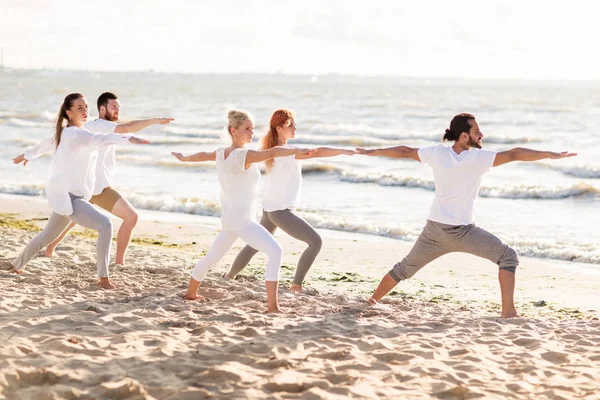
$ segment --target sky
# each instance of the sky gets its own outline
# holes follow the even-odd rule
[[[50,68],[107,71],[148,71],[199,73],[283,73],[316,75],[332,73],[369,76],[450,77],[478,78],[600,80],[600,51],[596,42],[600,36],[600,2],[593,0],[489,0],[411,0],[345,0],[218,0],[107,0],[103,1],[29,0],[0,0],[0,49],[4,49],[4,66],[22,68]]]

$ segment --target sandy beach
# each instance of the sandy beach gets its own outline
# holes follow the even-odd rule
[[[181,215],[181,221],[163,217],[160,212],[142,212],[124,267],[111,267],[111,276],[120,290],[107,291],[97,288],[95,273],[95,241],[86,230],[70,236],[58,248],[53,259],[37,257],[28,265],[24,275],[8,274],[9,264],[50,214],[45,202],[31,197],[2,195],[0,199],[0,341],[0,399],[190,399],[213,398],[330,399],[342,398],[473,399],[543,399],[600,398],[600,273],[589,265],[522,257],[517,273],[516,306],[522,317],[509,320],[499,320],[499,294],[496,265],[469,255],[453,254],[442,257],[399,286],[378,306],[367,306],[365,300],[383,275],[410,250],[411,243],[377,237],[322,230],[324,248],[307,278],[306,291],[296,296],[287,289],[303,246],[280,232],[276,236],[285,250],[279,301],[286,315],[267,315],[264,282],[264,257],[259,254],[235,282],[221,278],[242,245],[238,240],[233,250],[209,273],[199,292],[211,300],[203,303],[185,301],[182,296],[195,260],[207,251],[220,225],[216,218]]]

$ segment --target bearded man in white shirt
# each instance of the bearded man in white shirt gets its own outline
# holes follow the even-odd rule
[[[375,304],[401,281],[411,277],[426,265],[441,256],[451,252],[464,252],[488,259],[499,266],[499,279],[502,302],[501,318],[510,318],[518,316],[514,304],[515,271],[519,263],[518,256],[515,250],[494,235],[476,226],[473,222],[473,208],[478,195],[483,174],[492,168],[514,161],[535,161],[543,159],[557,159],[575,156],[575,153],[564,152],[560,153],[519,148],[498,152],[482,149],[483,134],[473,114],[464,113],[454,116],[442,139],[453,141],[453,146],[438,145],[418,149],[402,146],[380,149],[356,149],[360,154],[396,158],[408,158],[430,165],[433,169],[435,185],[435,194],[426,225],[409,254],[386,274],[369,300],[370,304]]]
[[[94,192],[90,202],[100,207],[123,220],[117,235],[117,246],[115,264],[124,265],[124,258],[134,229],[138,220],[138,214],[135,208],[120,194],[112,188],[111,184],[114,178],[116,162],[114,144],[99,149],[96,167],[96,176]],[[118,97],[114,93],[106,92],[100,95],[97,101],[97,106],[100,118],[85,123],[84,127],[93,133],[111,133],[120,134],[137,132],[154,124],[169,124],[174,118],[156,118],[140,120],[136,120],[121,124],[115,122],[119,120],[120,104]],[[44,154],[52,152],[55,148],[54,139],[51,137],[12,160],[16,164],[23,162],[25,166],[29,160],[34,159]],[[73,221],[59,237],[46,248],[43,256],[52,257],[54,250],[67,234],[76,225]]]

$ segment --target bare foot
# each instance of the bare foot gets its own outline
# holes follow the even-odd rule
[[[502,311],[501,318],[506,319],[510,318],[514,318],[518,317],[517,311],[513,309],[513,310],[507,312],[503,312]]]
[[[99,284],[101,288],[108,290],[114,290],[118,288],[114,285],[112,283],[109,279],[110,278],[100,278]]]
[[[47,247],[45,251],[43,253],[43,257],[51,258],[53,257],[54,249],[55,248]]]
[[[11,273],[18,274],[20,275],[24,273],[24,271],[22,270],[17,270],[14,268],[12,268],[9,272]]]
[[[290,289],[292,292],[299,293],[303,290],[302,285],[297,285],[299,284],[292,283],[290,287]]]
[[[235,276],[231,277],[229,273],[224,273],[222,277],[229,280],[235,280]]]
[[[184,296],[184,298],[187,300],[194,301],[198,301],[202,302],[207,301],[209,300],[205,297],[197,294],[189,295],[187,292]]]
[[[372,298],[370,298],[366,301],[371,305],[375,305],[379,304],[375,299],[371,297]]]
[[[269,309],[268,308],[267,313],[283,313],[283,311],[281,309],[277,308],[273,309]]]

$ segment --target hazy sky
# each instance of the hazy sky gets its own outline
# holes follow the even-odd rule
[[[0,48],[4,49],[5,66],[108,70],[146,70],[184,72],[275,72],[313,74],[334,73],[366,75],[438,76],[487,78],[600,79],[600,51],[596,42],[600,36],[600,2],[592,0],[523,0],[517,1],[447,0],[365,0],[361,1],[311,0],[168,0],[108,0],[104,1],[28,0],[0,0]]]

